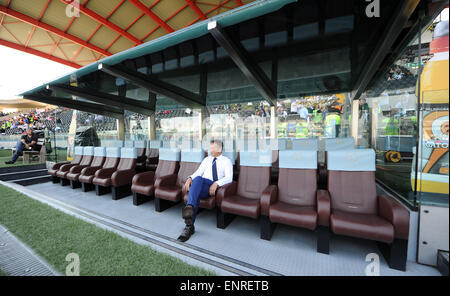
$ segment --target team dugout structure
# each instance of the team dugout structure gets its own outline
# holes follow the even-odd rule
[[[126,111],[148,116],[149,130],[148,140],[156,140],[155,125],[155,112],[163,110],[192,109],[198,111],[200,122],[192,129],[197,129],[201,139],[206,135],[206,128],[201,124],[208,116],[207,107],[264,100],[270,107],[270,114],[274,114],[278,101],[287,98],[348,93],[351,104],[351,124],[352,147],[359,147],[358,114],[360,101],[390,69],[412,43],[428,29],[438,14],[448,5],[448,1],[414,0],[394,1],[322,0],[269,0],[265,1],[254,1],[243,6],[168,34],[85,66],[72,73],[22,94],[25,99],[66,107],[86,112],[99,114],[118,119],[118,139],[125,140],[124,130]],[[416,248],[422,238],[411,232],[414,238],[407,241],[405,231],[401,231],[403,241],[400,250],[412,250],[397,257],[403,264],[407,258],[415,257]],[[330,149],[325,149],[325,167],[319,167],[319,171],[329,170],[333,160],[343,160]],[[376,167],[371,167],[368,174],[372,175],[393,166],[381,167],[377,158]],[[271,137],[276,139],[276,116],[270,116]],[[273,221],[265,221],[265,237],[270,238]],[[146,197],[143,193],[134,190],[136,202]],[[429,257],[435,260],[435,249],[434,244]],[[422,222],[425,217],[421,215],[421,225],[411,223],[415,227],[425,227]],[[421,115],[417,113],[418,119],[417,126],[422,127]],[[122,195],[117,185],[113,195]],[[420,37],[417,56],[421,56]],[[326,178],[321,178],[319,186],[326,183]],[[394,163],[395,158],[385,156]],[[414,194],[420,191],[415,185]],[[406,163],[410,172],[412,164]],[[391,121],[395,123],[394,112]],[[281,173],[285,167],[279,167]],[[321,244],[327,250],[327,244]],[[327,184],[330,189],[333,184]],[[377,111],[372,107],[371,112]]]
[[[419,16],[422,24],[429,23],[445,4],[440,2],[420,1],[380,1],[379,15],[370,15],[371,8],[366,1],[353,1],[271,0],[267,1],[255,1],[240,7],[87,65],[61,78],[23,93],[23,98],[112,117],[119,120],[119,138],[123,127],[124,109],[150,117],[150,138],[154,137],[154,111],[181,108],[200,109],[202,119],[207,116],[205,107],[211,105],[240,103],[265,99],[273,110],[279,98],[321,94],[351,92],[353,101],[358,99],[367,87],[390,66],[390,61],[395,60],[406,45],[418,34]]]

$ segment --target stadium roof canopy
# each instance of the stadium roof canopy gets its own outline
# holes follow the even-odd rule
[[[0,0],[0,45],[6,46],[58,62],[75,68],[79,68],[103,58],[155,39],[200,21],[253,1],[254,0],[203,0],[199,1],[187,0],[26,0]]]
[[[51,105],[34,101],[26,100],[16,99],[14,100],[1,100],[0,103],[0,111],[6,109],[16,109],[21,110],[25,109],[44,108],[51,106]]]
[[[308,95],[351,92],[356,100],[378,77],[382,75],[416,37],[420,31],[426,29],[449,1],[423,0],[380,0],[380,16],[369,17],[367,13],[369,2],[360,0],[257,0],[235,9],[196,23],[90,64],[66,76],[22,94],[25,98],[51,104],[55,104],[94,113],[99,111],[117,117],[125,110],[150,115],[157,109],[185,107],[194,108],[209,105],[233,103],[264,99],[274,106],[279,98]],[[77,102],[72,102],[72,96],[79,97]]]

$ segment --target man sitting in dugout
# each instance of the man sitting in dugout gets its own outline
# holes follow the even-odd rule
[[[10,161],[5,162],[5,164],[14,164],[20,155],[21,156],[22,156],[24,151],[32,151],[35,147],[37,143],[37,137],[34,133],[32,129],[28,128],[25,133],[17,143],[15,152]]]
[[[189,195],[187,204],[181,213],[186,225],[178,240],[183,242],[188,240],[195,231],[194,224],[201,199],[207,198],[214,195],[220,187],[232,182],[233,178],[233,166],[230,159],[222,155],[223,147],[223,143],[218,140],[212,140],[210,143],[210,155],[204,159],[195,173],[189,177],[185,183],[185,187]]]

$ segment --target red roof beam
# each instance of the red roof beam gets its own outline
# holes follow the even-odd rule
[[[188,7],[188,4],[186,4],[180,8],[176,11],[170,16],[166,19],[165,18],[165,22],[167,22],[178,14],[187,7]],[[141,41],[143,41],[155,31],[161,26],[157,25],[156,27],[152,29],[149,33],[142,38]],[[198,17],[197,19],[199,19]]]
[[[5,15],[3,13],[2,16],[0,20],[0,27],[3,23]],[[9,7],[11,0],[8,0],[7,5],[6,3],[6,7]]]
[[[200,9],[195,3],[193,0],[186,0],[186,1],[188,4],[200,18],[200,19],[205,20],[207,19],[207,17]]]
[[[226,0],[222,2],[212,9],[206,12],[206,15],[208,15],[215,11],[215,10],[219,9],[232,0]]]
[[[30,54],[43,58],[71,67],[76,68],[81,68],[82,66],[65,60],[42,52],[34,49],[25,47],[25,46],[1,39],[0,40],[0,45],[24,52]]]
[[[56,44],[52,43],[49,43],[51,44],[40,44],[28,46],[32,48],[47,47],[52,46],[52,47]],[[59,45],[68,45],[73,44],[72,42],[59,42]]]
[[[170,33],[174,32],[174,29],[173,29],[165,22],[154,13],[138,0],[129,0],[133,5],[139,9],[154,21],[165,30]]]
[[[43,22],[37,20],[31,17],[14,10],[8,8],[4,6],[0,5],[0,12],[36,27],[59,36],[75,43],[83,46],[94,51],[102,54],[106,56],[111,56],[111,53],[99,47],[89,43],[76,36],[67,33],[57,28]]]
[[[215,7],[218,5],[214,3],[209,3],[201,1],[196,1],[196,4],[201,4],[207,6],[211,6]],[[225,5],[221,7],[223,7],[228,9],[232,9],[235,7],[225,6]]]
[[[50,1],[51,0],[47,0],[47,1],[39,16],[37,20],[39,21],[41,20],[49,5]],[[33,26],[32,30],[29,34],[27,40],[25,44],[25,47],[28,47],[30,41],[37,27]]]
[[[82,13],[94,20],[109,28],[123,36],[131,41],[135,44],[142,44],[142,42],[137,38],[123,29],[111,22],[101,16],[83,5],[80,4],[78,8],[74,2],[70,2],[70,3],[65,0],[59,0],[62,2],[67,5],[69,5],[77,9]]]
[[[225,1],[220,4],[219,4],[212,9],[206,12],[205,14],[208,15],[210,14],[216,10],[222,7],[230,9],[232,9],[225,6],[225,4],[231,1],[232,0],[225,0]],[[191,25],[195,23],[199,20],[200,20],[200,17],[195,19],[187,25],[184,27],[189,27]],[[198,2],[196,3],[200,3],[206,5],[214,6],[215,5],[208,3]]]

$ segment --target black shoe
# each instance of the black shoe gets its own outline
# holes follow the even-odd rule
[[[192,205],[188,205],[183,209],[182,214],[183,219],[185,219],[185,224],[187,225],[191,225],[192,223],[193,216],[194,212],[194,207]]]
[[[5,164],[13,164],[16,162],[10,161],[6,161]]]
[[[195,229],[194,225],[186,225],[186,226],[181,234],[178,238],[177,240],[183,242],[187,241],[191,236],[192,235],[195,233]]]

